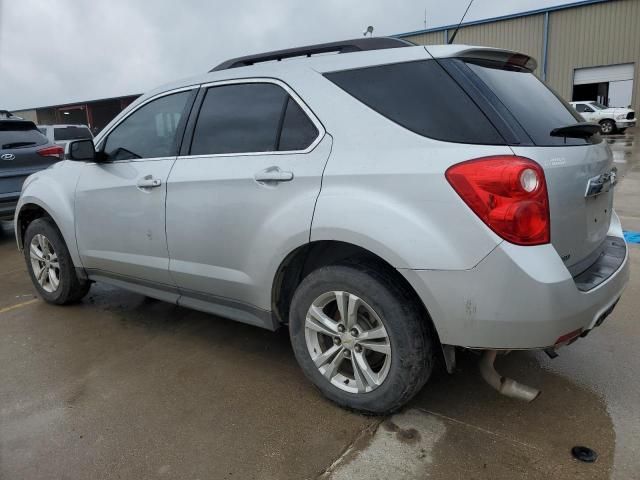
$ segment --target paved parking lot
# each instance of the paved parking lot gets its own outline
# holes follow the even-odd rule
[[[316,393],[296,365],[285,331],[273,333],[163,303],[103,285],[95,285],[83,303],[70,307],[52,307],[35,298],[23,261],[16,249],[10,224],[3,224],[0,243],[0,479],[175,478],[193,479],[418,478],[510,479],[517,478],[637,478],[640,467],[640,351],[638,347],[640,299],[640,245],[631,245],[632,280],[618,307],[602,327],[550,360],[544,354],[518,352],[499,359],[496,366],[506,374],[544,390],[540,398],[530,405],[498,396],[477,376],[475,355],[462,355],[456,375],[437,374],[404,411],[390,418],[370,418],[339,409]],[[609,139],[623,179],[617,191],[617,208],[626,229],[640,231],[640,151],[631,133]],[[581,464],[570,458],[573,445],[589,445],[600,454],[595,464]]]

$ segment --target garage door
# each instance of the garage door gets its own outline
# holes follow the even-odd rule
[[[634,66],[633,62],[628,64],[624,64],[607,66],[576,69],[574,73],[574,85],[591,84],[595,83],[621,81],[633,80],[634,76]]]

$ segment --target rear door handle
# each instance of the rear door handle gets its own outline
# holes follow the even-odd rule
[[[152,188],[159,187],[162,183],[161,179],[157,178],[152,175],[146,175],[138,180],[137,185],[140,188]]]
[[[278,166],[273,166],[255,174],[254,177],[256,181],[261,183],[280,182],[287,182],[293,180],[294,176],[293,172],[281,170]]]

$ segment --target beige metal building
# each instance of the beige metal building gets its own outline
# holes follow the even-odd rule
[[[567,100],[596,100],[610,106],[632,106],[637,112],[640,106],[640,0],[587,0],[579,2],[506,16],[463,23],[455,39],[455,44],[485,45],[515,50],[534,57],[538,62],[537,74]],[[419,44],[446,44],[457,25],[435,28],[396,35]]]

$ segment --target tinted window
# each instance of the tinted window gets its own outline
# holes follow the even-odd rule
[[[317,129],[296,101],[289,97],[287,104],[286,111],[283,123],[278,150],[287,151],[303,150],[310,146],[317,137],[319,133]]]
[[[186,91],[162,97],[147,104],[137,110],[117,126],[108,136],[103,150],[111,160],[126,159],[164,157],[176,155],[177,149],[176,133],[180,121],[183,115],[190,92]]]
[[[407,129],[424,136],[446,141],[482,144],[504,144],[503,140],[485,116],[468,96],[434,60],[428,60],[364,68],[327,74],[326,77],[353,96],[374,110]]]
[[[576,104],[576,106],[575,107],[578,112],[582,113],[586,111],[587,111],[586,106],[583,104]]]
[[[236,84],[209,88],[203,101],[195,129],[190,153],[194,155],[207,154],[242,153],[275,151],[277,147],[277,136],[287,95],[283,89],[273,84],[252,83],[254,84]]]
[[[541,146],[566,145],[577,145],[589,143],[589,140],[573,138],[553,137],[549,134],[553,129],[573,124],[583,120],[573,109],[530,72],[521,69],[513,68],[506,69],[503,65],[497,66],[486,63],[480,64],[468,63],[471,70],[482,79],[517,120],[531,138],[535,144]],[[599,141],[598,136],[593,138]]]
[[[9,149],[25,147],[32,147],[46,144],[48,140],[37,128],[33,122],[8,120],[9,121],[0,121],[0,148],[5,149]]]
[[[78,127],[72,126],[70,127],[58,127],[54,128],[54,140],[64,140],[87,139],[92,139],[93,137],[90,131],[87,127]]]

